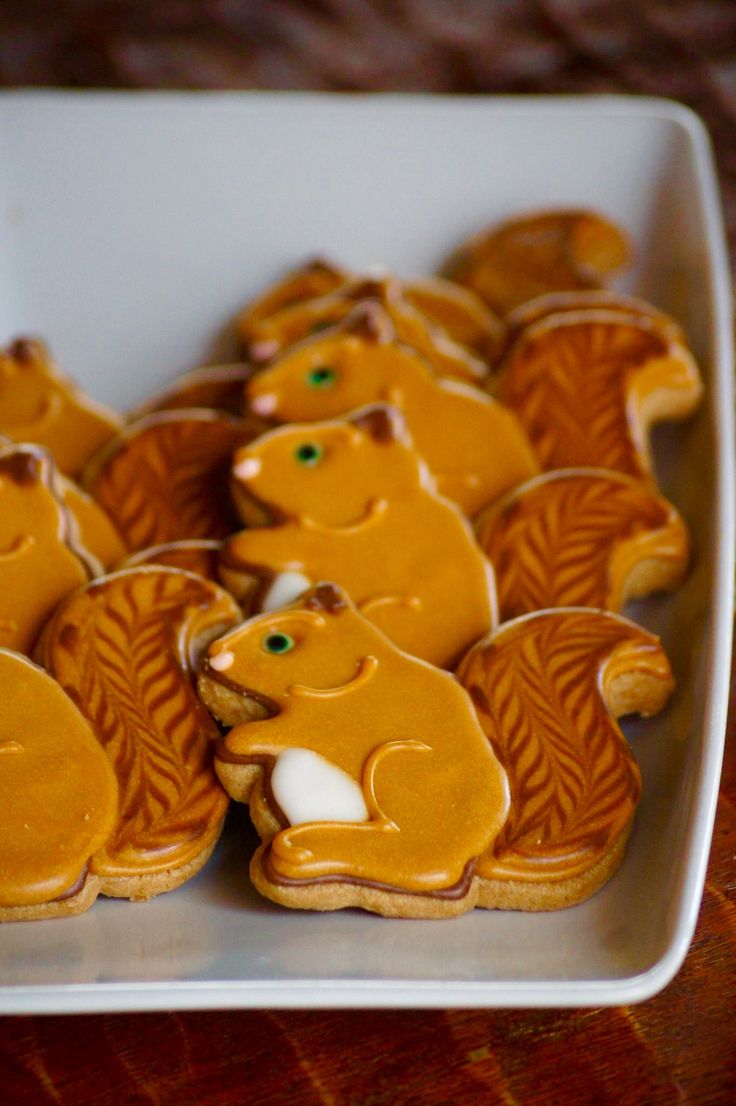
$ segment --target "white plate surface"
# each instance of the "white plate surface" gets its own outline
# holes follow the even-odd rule
[[[244,300],[287,267],[318,251],[356,268],[382,261],[403,275],[431,271],[454,244],[486,223],[527,207],[593,205],[627,226],[639,247],[638,263],[622,284],[674,313],[684,323],[707,379],[708,402],[694,422],[656,434],[659,476],[693,530],[697,567],[678,596],[641,604],[627,612],[662,634],[678,679],[678,692],[666,713],[651,722],[626,725],[644,775],[644,791],[625,863],[615,878],[589,902],[565,912],[534,915],[477,911],[453,921],[393,921],[353,911],[327,916],[286,912],[260,899],[247,885],[247,860],[255,839],[244,811],[236,811],[215,859],[190,885],[144,905],[102,899],[81,918],[1,927],[0,933],[0,1013],[252,1006],[513,1006],[619,1004],[645,999],[669,982],[686,953],[697,917],[715,809],[727,704],[732,605],[733,495],[730,298],[724,242],[710,148],[699,120],[680,106],[659,100],[372,97],[272,94],[103,94],[11,93],[0,96],[0,343],[28,330],[46,336],[65,367],[99,399],[128,407],[168,378],[207,359],[215,338]]]

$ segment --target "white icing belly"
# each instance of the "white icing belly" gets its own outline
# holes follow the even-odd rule
[[[271,788],[277,803],[291,825],[322,821],[363,822],[370,820],[360,784],[344,771],[325,758],[307,748],[292,748],[284,751],[277,757],[271,779]]]

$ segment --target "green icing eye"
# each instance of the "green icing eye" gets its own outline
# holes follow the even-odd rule
[[[327,366],[318,366],[307,373],[306,379],[309,387],[318,389],[332,386],[336,379],[336,374],[334,370]]]
[[[314,322],[309,329],[309,334],[314,334],[330,328],[334,323],[334,321],[329,319],[322,319]]]
[[[278,655],[283,654],[291,650],[295,644],[294,640],[290,635],[280,632],[272,632],[267,635],[263,642],[263,647],[267,652]]]
[[[301,465],[309,467],[313,466],[319,463],[323,455],[323,448],[316,443],[310,442],[306,442],[298,446],[294,452],[294,456],[297,462]]]

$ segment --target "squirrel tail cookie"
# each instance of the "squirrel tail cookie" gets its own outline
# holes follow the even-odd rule
[[[669,663],[656,636],[616,614],[582,608],[562,608],[531,613],[503,625],[470,650],[458,669],[458,679],[471,695],[481,724],[509,779],[511,811],[492,848],[477,861],[478,905],[489,908],[547,910],[570,906],[590,896],[614,873],[622,858],[640,792],[640,774],[632,753],[615,719],[632,711],[649,717],[663,708],[674,685]]]

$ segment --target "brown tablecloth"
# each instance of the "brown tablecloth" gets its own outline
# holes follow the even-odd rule
[[[498,1104],[503,1106],[605,1104],[733,1103],[736,1094],[736,682],[707,884],[694,941],[682,971],[662,994],[635,1008],[559,1012],[264,1012],[0,1019],[0,1103],[115,1104],[359,1106]],[[0,7],[0,85],[401,90],[439,92],[639,92],[683,99],[703,115],[715,141],[732,256],[736,260],[736,3],[732,0],[346,0],[243,2],[239,0],[55,0],[5,0]]]

